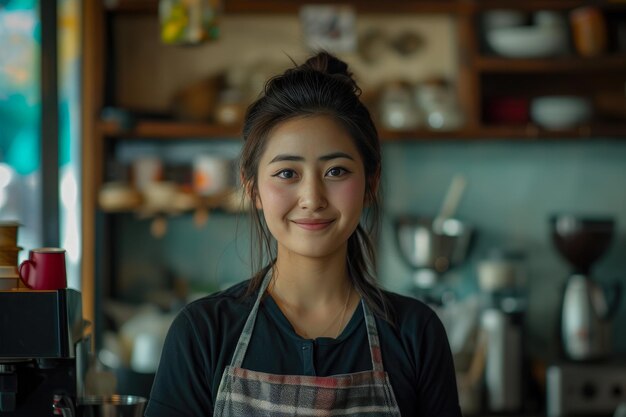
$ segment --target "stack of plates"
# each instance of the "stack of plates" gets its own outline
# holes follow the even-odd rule
[[[23,249],[17,245],[17,232],[20,224],[12,221],[2,221],[0,224],[0,290],[8,290],[19,287],[20,283],[19,273],[17,269],[18,257],[18,252]]]
[[[17,269],[17,267],[13,266],[0,266],[0,290],[8,290],[19,287],[19,275]]]

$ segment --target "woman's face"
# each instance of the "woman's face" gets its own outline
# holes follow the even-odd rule
[[[366,181],[362,158],[348,133],[331,116],[313,116],[290,119],[277,126],[270,134],[258,168],[258,191],[257,208],[262,209],[268,228],[278,243],[278,252],[286,251],[309,257],[323,257],[335,253],[346,245],[349,237],[357,227],[364,204]]]

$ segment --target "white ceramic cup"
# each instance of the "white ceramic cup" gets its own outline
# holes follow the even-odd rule
[[[161,180],[163,172],[163,168],[161,160],[155,157],[141,157],[132,162],[134,184],[136,188],[143,191],[152,184]]]
[[[231,160],[219,156],[211,155],[200,155],[193,160],[193,183],[194,189],[199,195],[206,196],[215,195],[227,190],[230,184],[231,170]]]

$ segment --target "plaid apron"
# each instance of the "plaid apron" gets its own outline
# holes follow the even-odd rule
[[[291,375],[277,375],[253,371],[241,368],[253,330],[261,299],[271,278],[271,274],[267,274],[260,289],[254,306],[248,318],[238,342],[231,364],[225,368],[218,390],[214,410],[215,417],[265,416],[270,417],[303,416],[389,416],[400,417],[400,412],[386,372],[384,372],[377,328],[373,315],[365,303],[361,301],[365,319],[373,370],[326,377]],[[268,348],[268,355],[273,353]]]

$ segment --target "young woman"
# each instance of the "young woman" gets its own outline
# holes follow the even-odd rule
[[[253,218],[260,240],[259,271],[252,279],[187,305],[175,320],[168,334],[146,413],[148,417],[197,416],[417,416],[460,417],[453,363],[444,328],[433,311],[417,300],[380,290],[373,275],[375,268],[373,246],[364,226],[368,215],[377,215],[381,157],[377,132],[368,111],[359,100],[360,92],[345,63],[326,53],[319,53],[308,61],[268,81],[264,94],[248,109],[244,129],[245,142],[241,157],[241,176],[248,195],[254,203]]]

